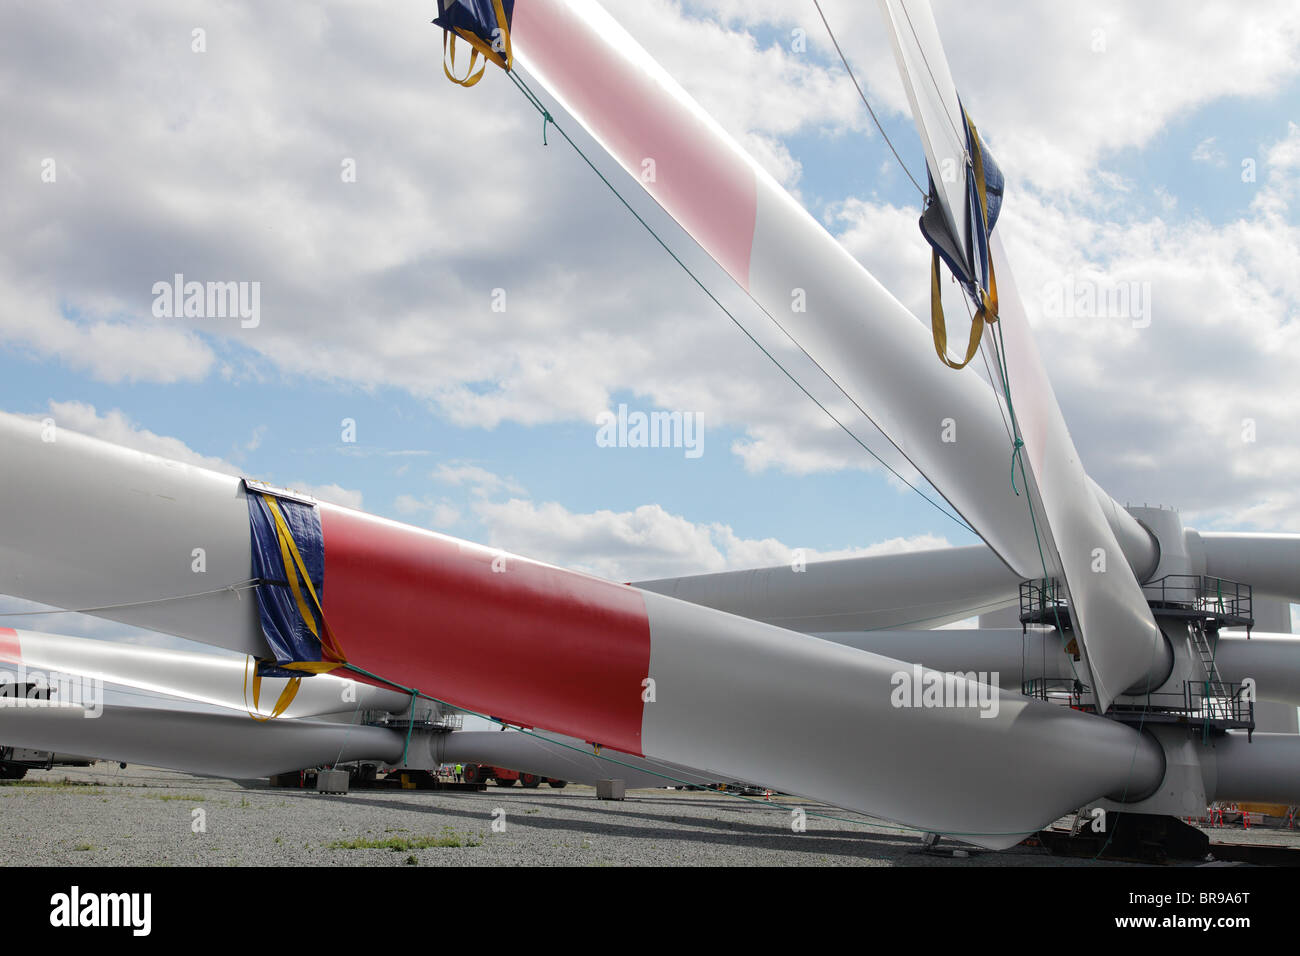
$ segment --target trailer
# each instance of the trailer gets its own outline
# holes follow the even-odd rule
[[[501,787],[511,787],[518,781],[523,788],[535,788],[544,782],[554,789],[561,789],[567,786],[567,781],[490,765],[470,763],[464,765],[463,778],[466,783],[486,783],[491,780]]]
[[[88,766],[94,762],[94,758],[77,755],[35,750],[25,748],[0,746],[0,780],[20,780],[31,770],[50,770],[54,765],[71,766]]]

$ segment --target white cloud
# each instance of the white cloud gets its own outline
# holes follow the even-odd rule
[[[363,510],[364,505],[362,491],[344,488],[336,483],[329,483],[317,485],[303,482],[292,482],[289,487],[311,496],[317,500],[357,510]]]
[[[427,522],[430,527],[444,530],[459,523],[462,517],[462,511],[447,499],[435,499],[431,497],[419,497],[408,494],[399,494],[395,500],[394,505],[397,512],[411,520]]]
[[[490,545],[613,580],[633,581],[734,569],[790,564],[795,547],[773,538],[751,539],[738,537],[730,526],[720,523],[697,523],[652,504],[621,512],[606,510],[578,514],[555,502],[540,503],[514,498],[501,502],[480,502],[474,509],[487,529]],[[829,550],[803,549],[807,562],[854,556],[891,553],[948,546],[947,540],[929,534],[910,538],[896,538],[869,546]]]
[[[1286,135],[1268,150],[1260,185],[1241,184],[1242,190],[1258,190],[1248,212],[1218,228],[1201,219],[1173,222],[1164,220],[1094,221],[1038,201],[1024,200],[1009,209],[1003,227],[1021,291],[1085,466],[1119,500],[1178,502],[1187,520],[1221,527],[1300,528],[1300,495],[1287,477],[1300,469],[1300,452],[1292,426],[1300,415],[1300,390],[1283,357],[1300,350],[1300,233],[1291,206],[1300,132],[1292,123]],[[1148,286],[1150,327],[1136,328],[1128,317],[1045,318],[1043,293],[1069,277],[1107,290],[1131,283]],[[1243,421],[1254,420],[1257,441],[1243,442]]]
[[[230,475],[243,475],[248,470],[221,458],[198,453],[178,438],[160,435],[141,427],[117,408],[101,414],[92,404],[76,401],[59,402],[51,400],[48,404],[48,417],[52,417],[58,427],[140,451]],[[320,500],[356,509],[363,508],[362,493],[333,483],[315,484],[303,481],[293,481],[288,486]],[[47,416],[39,413],[25,416],[39,421]]]
[[[723,522],[695,522],[650,503],[623,512],[603,509],[587,512],[575,511],[559,503],[530,501],[515,483],[478,466],[454,463],[440,466],[433,475],[449,476],[447,483],[467,488],[470,496],[463,509],[446,497],[399,495],[394,501],[395,510],[409,520],[423,521],[438,530],[471,518],[482,528],[482,537],[493,547],[614,580],[627,581],[790,563],[799,547],[806,562],[947,547],[947,538],[927,534],[892,538],[869,545],[823,550],[783,542],[775,538],[743,538]]]
[[[779,467],[799,474],[871,463],[749,346],[560,141],[541,147],[538,117],[497,73],[469,92],[441,80],[436,33],[416,0],[389,5],[381,18],[343,2],[262,7],[141,0],[126,11],[31,4],[0,13],[10,55],[0,61],[0,104],[15,134],[0,162],[8,221],[0,263],[0,341],[111,382],[172,382],[282,375],[404,390],[465,427],[591,420],[616,391],[632,390],[649,405],[700,410],[712,426],[737,425],[746,433],[732,448],[752,471]],[[1101,166],[1120,149],[1143,147],[1202,104],[1272,94],[1300,71],[1300,13],[1291,2],[1201,4],[1193,17],[1176,3],[1035,4],[1008,18],[999,4],[944,1],[935,6],[966,101],[1017,191],[1002,221],[1025,290],[1066,274],[1151,282],[1156,319],[1146,333],[1094,323],[1038,331],[1054,377],[1085,460],[1117,495],[1156,496],[1263,522],[1294,521],[1287,475],[1296,473],[1283,443],[1300,398],[1269,350],[1292,348],[1297,282],[1293,204],[1300,141],[1294,130],[1264,153],[1251,214],[1219,230],[1201,222],[1116,216],[1094,193],[1149,193]],[[811,7],[778,0],[702,0],[682,9],[666,0],[610,0],[609,9],[780,179],[798,185],[802,171],[789,137],[872,131]],[[831,222],[846,246],[917,314],[926,314],[928,264],[911,209],[852,198],[831,206]],[[180,271],[193,278],[261,281],[263,322],[256,328],[150,317],[151,285]],[[876,5],[827,1],[827,12],[875,107],[894,121],[908,111]],[[635,191],[624,192],[728,304],[748,308],[727,280]],[[1262,425],[1253,459],[1236,454],[1189,460],[1196,443],[1225,442],[1248,412]],[[813,54],[758,42],[756,35],[784,38],[805,27]],[[189,51],[192,23],[207,23],[212,42],[203,56]],[[143,432],[131,437],[166,455],[177,441]],[[135,428],[89,410],[105,437]],[[578,130],[570,130],[597,163],[628,187]],[[56,158],[60,181],[41,183],[39,162]],[[356,159],[358,182],[342,183],[339,163]],[[490,310],[492,289],[508,291],[508,312]]]
[[[1300,178],[1300,125],[1292,121],[1288,123],[1287,134],[1267,149],[1264,157],[1265,179],[1263,186],[1252,201],[1251,209],[1273,220],[1283,220],[1290,211],[1290,206],[1300,195],[1300,187],[1296,186]]]
[[[1103,159],[1127,147],[1145,147],[1172,120],[1200,106],[1230,97],[1270,96],[1300,73],[1300,8],[1288,0],[1265,0],[1247,5],[1228,2],[1200,3],[1193,16],[1176,0],[1155,0],[1138,4],[1115,0],[1098,0],[1085,4],[1039,3],[1018,6],[1013,17],[998,0],[935,0],[933,5],[944,48],[967,107],[1011,181],[1080,194],[1090,191],[1091,175]],[[823,9],[877,110],[911,117],[877,4],[826,0]],[[806,28],[809,40],[829,54],[825,31],[811,4],[792,4],[778,0],[701,0],[692,7],[717,11],[729,21],[757,27],[778,23]]]
[[[1218,167],[1226,166],[1226,158],[1223,152],[1215,145],[1217,137],[1211,136],[1199,142],[1194,149],[1191,155],[1193,161],[1204,163]]]
[[[200,454],[175,437],[159,435],[139,426],[119,410],[114,409],[101,414],[92,404],[76,401],[59,402],[51,400],[48,405],[49,413],[59,427],[126,447],[227,474],[240,474],[240,468],[220,458]],[[41,419],[44,415],[27,415],[28,418]]]
[[[504,478],[479,466],[458,462],[440,464],[431,475],[436,481],[456,486],[468,486],[475,495],[488,495],[504,492],[522,494],[526,490],[512,478]]]
[[[216,360],[212,351],[194,332],[131,314],[131,306],[76,272],[55,276],[50,274],[49,261],[40,264],[0,255],[0,342],[27,349],[43,358],[55,358],[71,368],[108,383],[156,382],[166,384],[204,379]],[[68,308],[80,314],[78,321],[67,317]],[[29,250],[20,259],[36,259]]]
[[[1300,416],[1300,386],[1280,357],[1300,350],[1300,230],[1294,212],[1300,163],[1300,127],[1291,122],[1283,136],[1263,150],[1258,184],[1234,183],[1251,201],[1243,214],[1219,227],[1200,218],[1176,220],[1168,207],[1156,218],[1114,217],[1091,207],[1056,203],[1031,191],[1005,206],[1000,226],[1036,337],[1073,436],[1088,470],[1120,501],[1178,503],[1189,523],[1224,528],[1300,529],[1300,497],[1287,477],[1300,471],[1300,453],[1292,425]],[[886,204],[850,200],[835,208],[833,219],[844,245],[919,315],[928,307],[929,273],[925,250],[907,239],[915,213]],[[1128,287],[1141,296],[1151,324],[1143,329],[1141,316],[1048,318],[1048,293],[1087,286],[1099,297]],[[1255,420],[1258,441],[1242,442],[1243,420]]]

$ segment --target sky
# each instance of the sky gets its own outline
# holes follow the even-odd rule
[[[0,9],[0,211],[0,408],[148,451],[307,491],[321,498],[621,581],[786,563],[797,548],[811,559],[975,543],[976,538],[879,466],[790,384],[678,267],[553,130],[544,146],[539,116],[497,69],[471,90],[445,80],[434,3],[327,0],[309,5],[140,0],[112,9],[60,1]],[[1008,179],[1000,229],[1042,353],[1085,468],[1120,502],[1174,506],[1199,530],[1300,531],[1300,381],[1290,361],[1300,348],[1300,9],[1292,2],[1118,2],[1006,4],[934,0],[936,15],[962,99]],[[916,225],[921,199],[872,122],[832,49],[811,0],[603,0],[617,20],[916,316],[928,310],[928,253]],[[875,2],[822,0],[827,17],[906,168],[923,180],[924,158]],[[764,316],[570,119],[555,117],[634,207],[761,341],[772,341]],[[602,447],[597,420],[620,407],[694,415],[703,428],[699,449]],[[257,320],[162,316],[157,285],[187,281],[257,283]],[[126,635],[126,629],[61,614],[40,629]],[[910,474],[865,420],[851,424],[877,452]]]

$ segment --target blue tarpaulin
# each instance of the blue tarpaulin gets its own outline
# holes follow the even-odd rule
[[[318,507],[312,502],[246,479],[252,555],[251,578],[260,582],[256,591],[263,634],[274,656],[274,662],[262,662],[258,672],[264,676],[301,676],[303,671],[316,672],[330,669],[343,659],[331,650],[332,642],[323,618],[324,582],[324,544]]]
[[[987,208],[987,226],[983,220],[978,184],[973,169],[966,177],[968,233],[964,240],[951,234],[941,210],[933,177],[929,181],[929,196],[920,224],[923,235],[972,298],[979,302],[978,289],[990,289],[988,240],[998,219],[1004,191],[1004,177],[990,153],[974,132],[973,126],[967,117],[966,128],[967,152],[972,157],[978,156],[982,162]],[[961,210],[953,210],[954,215],[960,223]]]
[[[920,220],[921,231],[932,248],[931,283],[931,320],[935,350],[940,360],[951,368],[960,369],[970,363],[979,348],[985,327],[998,321],[997,284],[989,247],[989,239],[1000,211],[1004,188],[1003,174],[985,150],[975,127],[962,107],[962,115],[966,129],[965,210],[950,210],[955,222],[951,227],[943,210],[931,171],[927,201]],[[947,353],[947,332],[939,277],[941,260],[946,264],[965,291],[977,305],[964,358],[955,361]],[[966,235],[953,235],[953,228]]]
[[[512,57],[510,41],[510,28],[513,16],[514,0],[438,0],[439,16],[432,22],[444,30],[444,49],[449,61],[443,64],[448,77],[460,85],[471,86],[481,80],[485,64],[475,72],[474,68],[480,56],[507,70],[512,69]],[[472,50],[469,71],[463,78],[454,74],[456,50],[455,43],[457,37],[471,44]]]
[[[434,23],[446,30],[470,32],[490,46],[494,39],[493,30],[503,27],[508,30],[513,16],[514,0],[500,0],[500,8],[507,21],[503,24],[499,23],[498,4],[492,0],[439,0],[439,14]]]

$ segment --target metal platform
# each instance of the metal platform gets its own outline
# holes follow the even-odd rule
[[[1181,725],[1207,739],[1234,730],[1246,730],[1250,736],[1255,728],[1254,705],[1243,685],[1221,681],[1215,659],[1219,630],[1225,627],[1245,627],[1248,635],[1254,624],[1252,586],[1206,575],[1171,574],[1141,586],[1154,617],[1184,622],[1192,651],[1203,669],[1204,679],[1185,681],[1179,691],[1118,698],[1105,716],[1133,726]],[[1053,579],[1037,579],[1020,583],[1020,619],[1022,626],[1043,625],[1058,628],[1063,634],[1074,630],[1064,589]],[[1081,680],[1039,679],[1027,680],[1021,688],[1024,695],[1093,713],[1096,707],[1085,700],[1091,691]]]
[[[1137,703],[1121,697],[1104,716],[1135,727],[1158,725],[1181,725],[1205,738],[1221,735],[1229,730],[1246,730],[1250,736],[1255,728],[1254,705],[1244,693],[1244,685],[1204,681],[1184,682],[1182,692],[1144,694]],[[1022,692],[1025,696],[1096,714],[1096,706],[1085,700],[1091,689],[1078,680],[1037,678],[1023,682]]]
[[[1212,632],[1224,627],[1244,627],[1248,631],[1254,626],[1253,611],[1253,590],[1250,585],[1204,575],[1172,574],[1142,585],[1142,589],[1155,616],[1204,621],[1206,629]]]
[[[1020,595],[1020,621],[1024,627],[1031,624],[1057,627],[1062,633],[1073,632],[1073,624],[1069,612],[1064,590],[1059,583],[1051,579],[1036,579],[1021,582],[1019,587]]]
[[[1181,692],[1153,693],[1142,696],[1141,703],[1116,702],[1107,715],[1131,726],[1148,726],[1153,724],[1182,725],[1206,738],[1221,735],[1230,730],[1247,730],[1249,739],[1255,729],[1254,702],[1247,697],[1243,684],[1205,681],[1186,681]]]
[[[429,717],[418,717],[412,720],[409,716],[376,711],[368,711],[363,716],[362,724],[397,729],[405,733],[410,728],[432,733],[446,733],[462,730],[464,715],[460,713],[452,713]]]
[[[1154,617],[1201,621],[1206,631],[1215,632],[1224,627],[1242,627],[1248,630],[1254,627],[1252,586],[1242,583],[1204,575],[1172,574],[1141,585]],[[1060,584],[1054,580],[1034,579],[1020,583],[1020,620],[1023,625],[1045,625],[1059,628],[1062,632],[1073,631],[1066,595]]]

